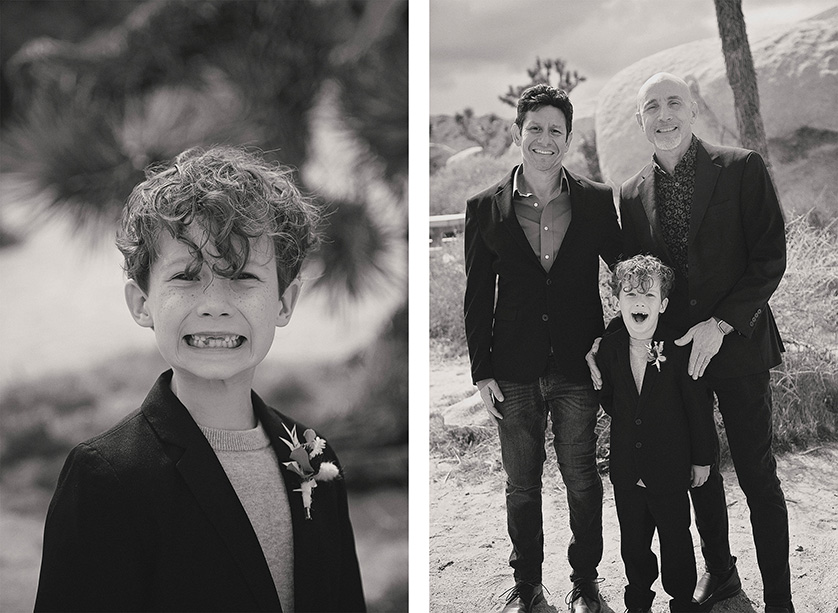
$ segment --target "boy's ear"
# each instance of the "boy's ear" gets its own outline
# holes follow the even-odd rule
[[[665,297],[661,302],[660,311],[658,312],[662,313],[666,310],[669,301],[668,297]]]
[[[513,122],[510,126],[510,133],[515,144],[515,145],[520,146],[522,141],[521,135],[521,131],[517,123]]]
[[[134,280],[129,280],[126,284],[124,290],[126,302],[130,312],[135,321],[142,327],[153,328],[153,320],[147,305],[148,299],[147,295]]]
[[[298,276],[289,284],[280,298],[280,307],[276,319],[276,327],[282,327],[288,324],[294,309],[301,290],[302,281]]]

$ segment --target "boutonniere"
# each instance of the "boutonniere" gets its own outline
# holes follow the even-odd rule
[[[648,351],[647,360],[648,362],[653,363],[660,373],[661,363],[665,362],[667,358],[663,355],[664,341],[651,341],[646,347]]]
[[[323,461],[322,454],[327,442],[318,436],[312,429],[306,429],[303,434],[304,441],[299,441],[295,425],[290,431],[283,423],[283,425],[291,440],[279,437],[290,449],[291,461],[283,463],[286,467],[300,477],[301,483],[300,488],[293,491],[301,493],[306,519],[311,519],[312,493],[318,482],[333,480],[339,476],[339,469],[333,462]]]

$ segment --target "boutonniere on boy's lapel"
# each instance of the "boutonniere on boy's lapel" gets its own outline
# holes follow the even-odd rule
[[[660,373],[661,363],[666,361],[667,358],[663,355],[664,341],[651,341],[646,347],[648,351],[647,361],[654,364]]]
[[[311,519],[312,494],[319,481],[328,481],[333,480],[339,476],[339,469],[333,462],[323,461],[322,454],[327,442],[318,436],[312,429],[305,429],[304,434],[304,442],[300,441],[297,436],[296,425],[290,430],[283,424],[284,429],[289,433],[290,440],[279,437],[289,447],[291,460],[282,464],[299,476],[301,481],[301,487],[293,491],[301,493],[306,519]]]

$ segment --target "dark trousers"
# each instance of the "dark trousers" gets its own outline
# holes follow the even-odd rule
[[[746,497],[749,508],[758,565],[762,576],[765,604],[786,605],[791,601],[788,516],[784,496],[776,470],[776,464],[771,447],[773,435],[771,394],[768,371],[745,377],[725,379],[705,376],[707,385],[717,397],[738,481]],[[732,561],[728,536],[728,519],[723,480],[718,468],[718,455],[708,480],[702,487],[690,490],[696,517],[696,523],[702,542],[702,551],[708,571],[719,574],[730,568]]]
[[[658,575],[657,559],[651,548],[654,533],[657,528],[660,547],[660,571],[662,584],[665,590],[677,604],[690,603],[696,585],[697,575],[690,527],[691,519],[688,492],[662,493],[649,492],[645,487],[636,486],[626,489],[614,487],[616,509],[620,526],[621,553],[628,582],[625,591],[624,601],[628,609],[650,609],[656,592],[650,590]]]
[[[566,486],[572,536],[568,549],[568,560],[572,569],[571,579],[595,579],[603,550],[602,527],[602,485],[595,461],[596,440],[595,429],[598,407],[597,396],[589,383],[583,384],[566,380],[551,357],[546,373],[536,381],[526,384],[498,381],[505,400],[496,404],[503,417],[498,424],[503,464],[507,477],[506,493],[507,525],[513,548],[510,559],[516,581],[541,583],[543,555],[542,500],[542,480],[543,464],[546,459],[545,436],[547,413],[551,415],[554,446],[563,481]]]

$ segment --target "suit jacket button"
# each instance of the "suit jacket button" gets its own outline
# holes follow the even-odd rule
[[[635,446],[638,450],[639,449],[642,447],[642,443],[640,442],[636,442]]]
[[[642,424],[642,420],[638,418],[638,419],[635,420],[635,424],[637,425],[641,425]]]
[[[695,299],[691,299],[690,301],[690,305],[693,306],[695,306],[697,304],[697,300]]]
[[[543,314],[542,316],[542,320],[546,322],[549,318],[547,314]]]
[[[546,285],[548,285],[548,286],[552,284],[552,280],[548,278],[546,281]]]

